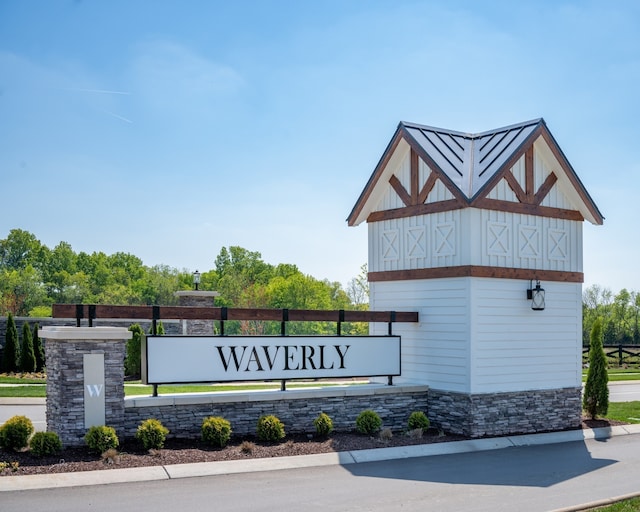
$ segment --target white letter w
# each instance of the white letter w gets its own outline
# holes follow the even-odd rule
[[[96,384],[92,385],[86,385],[88,392],[90,397],[99,397],[101,393],[103,388],[103,384]]]

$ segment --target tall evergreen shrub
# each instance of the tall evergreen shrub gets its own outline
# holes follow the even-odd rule
[[[45,368],[45,356],[44,347],[41,339],[38,334],[39,324],[35,323],[33,330],[33,342],[36,361],[36,372],[43,372]]]
[[[606,356],[603,347],[603,342],[602,319],[597,319],[593,325],[590,336],[589,365],[585,387],[583,395],[583,408],[593,420],[598,415],[606,415],[608,411],[609,399],[607,365]]]
[[[161,320],[158,320],[156,324],[156,335],[164,335],[165,331],[164,326]],[[153,336],[153,326],[152,324],[149,328],[149,334]]]
[[[22,329],[22,341],[20,354],[21,358],[20,369],[24,372],[35,372],[36,368],[36,361],[31,330],[30,326],[28,322],[24,322]]]
[[[127,341],[125,364],[125,373],[127,376],[136,377],[141,375],[141,343],[144,332],[140,325],[136,323],[130,326],[129,329],[133,334],[131,339]]]
[[[20,365],[20,351],[18,335],[15,321],[12,314],[8,312],[7,321],[7,329],[5,339],[5,343],[2,360],[2,371],[7,372],[15,372],[19,371]]]

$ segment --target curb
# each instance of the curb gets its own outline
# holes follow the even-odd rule
[[[10,476],[0,477],[0,492],[32,490],[53,488],[140,482],[223,475],[338,465],[347,465],[398,459],[476,452],[508,448],[582,441],[589,439],[607,439],[615,436],[640,434],[640,424],[635,424],[584,430],[579,430],[472,440],[468,440],[412,446],[383,448],[343,452],[258,459],[193,463],[158,466],[38,475]],[[567,512],[583,510],[590,507],[584,504],[573,508],[562,509],[555,512]],[[611,498],[618,501],[623,498]]]

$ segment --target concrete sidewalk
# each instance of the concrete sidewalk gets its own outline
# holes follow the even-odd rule
[[[640,434],[640,424],[604,428],[470,440],[412,446],[374,449],[300,456],[182,464],[159,466],[40,475],[8,476],[0,476],[0,491],[19,491],[52,488],[139,482],[269,471],[289,469],[299,469],[322,466],[359,464],[377,461],[475,452],[515,447],[583,441],[589,439],[604,440],[615,436],[634,435]],[[580,508],[574,508],[569,510],[583,510]]]

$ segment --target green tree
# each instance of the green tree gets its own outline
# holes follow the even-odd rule
[[[583,397],[583,408],[593,420],[598,415],[606,415],[608,410],[609,396],[607,367],[606,356],[603,347],[603,342],[602,323],[601,319],[597,319],[594,323],[591,333],[590,341],[589,360],[589,367]]]
[[[40,274],[31,264],[19,270],[0,270],[0,310],[4,312],[11,312],[17,316],[27,316],[30,310],[39,305],[48,303],[47,293],[42,285]]]
[[[603,334],[603,342],[607,344],[615,344],[618,340],[618,333],[617,326],[613,319],[609,318],[604,325]]]
[[[24,322],[22,329],[22,341],[20,353],[21,359],[20,369],[24,372],[36,372],[36,358],[34,350],[33,340],[30,326],[28,322]]]
[[[36,322],[33,328],[33,340],[34,350],[36,361],[36,372],[43,372],[45,368],[45,353],[43,344],[41,339],[38,334],[39,324]]]
[[[348,284],[346,292],[352,304],[358,309],[364,305],[368,305],[369,299],[369,295],[368,272],[367,265],[365,262],[360,269],[360,274],[356,277],[351,279]]]
[[[39,240],[32,234],[26,231],[19,229],[12,229],[6,239],[0,241],[0,269],[13,270],[20,270],[25,268],[30,264],[36,266],[42,257],[42,253],[43,247]]]
[[[153,305],[174,305],[178,302],[174,292],[180,288],[180,283],[178,271],[166,265],[157,265],[147,269],[140,281],[140,292],[141,300],[144,304]]]
[[[144,332],[140,325],[136,323],[130,326],[129,329],[133,334],[131,339],[127,341],[125,364],[125,375],[132,377],[139,377],[141,374],[141,351],[142,337],[144,336]]]
[[[7,329],[5,337],[5,342],[2,361],[2,370],[5,372],[15,372],[19,371],[20,365],[20,355],[18,335],[15,321],[12,314],[10,312],[7,317]]]
[[[247,299],[256,294],[247,293],[248,289],[256,285],[265,286],[274,275],[274,267],[264,262],[259,252],[253,252],[237,246],[232,246],[228,249],[223,247],[216,258],[215,263],[218,280],[216,284],[220,295],[218,302],[221,306],[236,307],[258,307],[254,304],[247,304]]]

